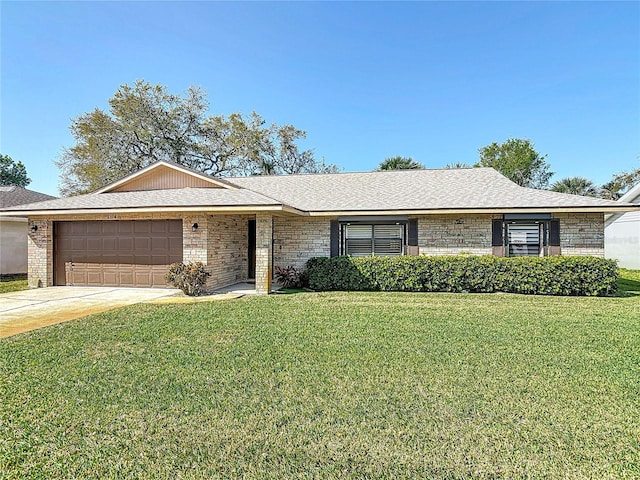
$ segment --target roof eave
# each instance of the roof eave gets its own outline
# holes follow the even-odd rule
[[[548,213],[601,213],[639,211],[640,206],[600,206],[598,207],[591,206],[587,207],[536,207],[480,208],[446,208],[424,209],[401,209],[379,210],[338,210],[312,211],[308,212],[308,216],[333,216],[362,215],[366,216],[381,215],[424,215],[447,214],[488,214],[521,213],[541,212]]]

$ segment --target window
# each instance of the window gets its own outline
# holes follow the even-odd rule
[[[507,244],[508,248],[507,253],[508,256],[540,256],[544,255],[544,247],[547,243],[545,237],[546,227],[545,222],[537,222],[533,223],[507,223]]]
[[[391,256],[402,255],[404,252],[405,224],[354,224],[348,223],[342,225],[342,254],[354,256],[368,256],[372,255]]]
[[[550,213],[516,213],[514,214],[504,214],[501,219],[495,218],[492,222],[492,250],[494,255],[503,256],[536,256],[561,255],[560,220],[552,217]]]

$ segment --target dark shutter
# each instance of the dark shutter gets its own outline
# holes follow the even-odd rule
[[[408,224],[408,240],[407,245],[412,246],[418,246],[418,219],[409,219]]]
[[[340,255],[340,226],[338,221],[330,221],[330,256],[335,257]]]
[[[552,219],[549,223],[549,246],[555,246],[560,247],[560,219]]]
[[[492,246],[496,247],[499,246],[503,246],[503,221],[499,219],[494,219],[492,222]]]

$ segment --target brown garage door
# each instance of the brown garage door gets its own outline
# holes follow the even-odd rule
[[[54,285],[112,286],[137,287],[166,287],[165,275],[171,263],[182,261],[182,220],[137,220],[135,221],[69,221],[54,223]]]

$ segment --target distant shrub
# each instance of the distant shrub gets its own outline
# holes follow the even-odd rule
[[[284,288],[301,288],[306,286],[307,280],[306,271],[297,269],[290,265],[289,266],[283,267],[275,266],[274,276],[277,282]]]
[[[203,262],[186,263],[178,262],[170,265],[169,271],[165,277],[167,282],[183,291],[186,295],[193,296],[198,296],[203,293],[207,278],[210,274],[206,271]]]
[[[547,257],[516,257],[508,258],[493,256],[460,255],[460,256],[338,257],[329,258],[319,257],[310,259],[307,264],[309,287],[315,290],[345,290],[350,291],[367,290],[433,292],[503,292],[548,295],[577,295],[600,296],[616,293],[618,272],[616,262],[602,258],[561,256]]]

